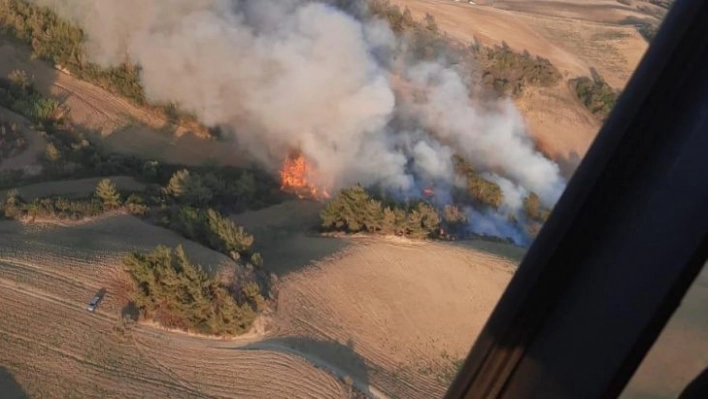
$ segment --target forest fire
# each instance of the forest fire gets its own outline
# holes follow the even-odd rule
[[[435,191],[431,188],[424,188],[422,191],[423,195],[426,197],[431,197],[435,195]]]
[[[302,154],[292,154],[285,159],[282,169],[280,170],[281,180],[281,190],[295,194],[301,199],[310,198],[321,200],[331,198],[326,189],[318,187],[311,182],[315,172]]]

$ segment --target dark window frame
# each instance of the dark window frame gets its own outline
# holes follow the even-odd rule
[[[530,248],[447,393],[445,398],[579,398],[618,397],[708,258],[708,1],[677,0],[661,28],[548,220]]]

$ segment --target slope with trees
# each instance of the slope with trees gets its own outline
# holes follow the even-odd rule
[[[222,282],[205,272],[201,266],[191,262],[180,245],[175,250],[162,246],[147,254],[135,252],[128,255],[124,260],[124,267],[132,279],[133,288],[129,296],[143,317],[154,320],[163,326],[208,335],[237,335],[248,331],[265,301],[257,286],[250,282],[239,286]]]

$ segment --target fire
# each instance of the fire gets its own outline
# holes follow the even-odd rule
[[[422,191],[423,195],[427,197],[430,197],[435,195],[435,191],[431,188],[424,188]]]
[[[302,154],[295,154],[287,157],[280,172],[281,178],[281,190],[295,194],[301,199],[305,198],[324,199],[330,198],[330,195],[325,188],[318,187],[310,181],[317,174],[314,169]]]

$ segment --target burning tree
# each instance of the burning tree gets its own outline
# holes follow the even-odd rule
[[[282,168],[280,172],[281,180],[281,190],[297,195],[301,199],[307,198],[320,199],[331,198],[326,189],[319,187],[315,184],[317,173],[313,166],[306,159],[301,152],[292,152],[285,160]]]

